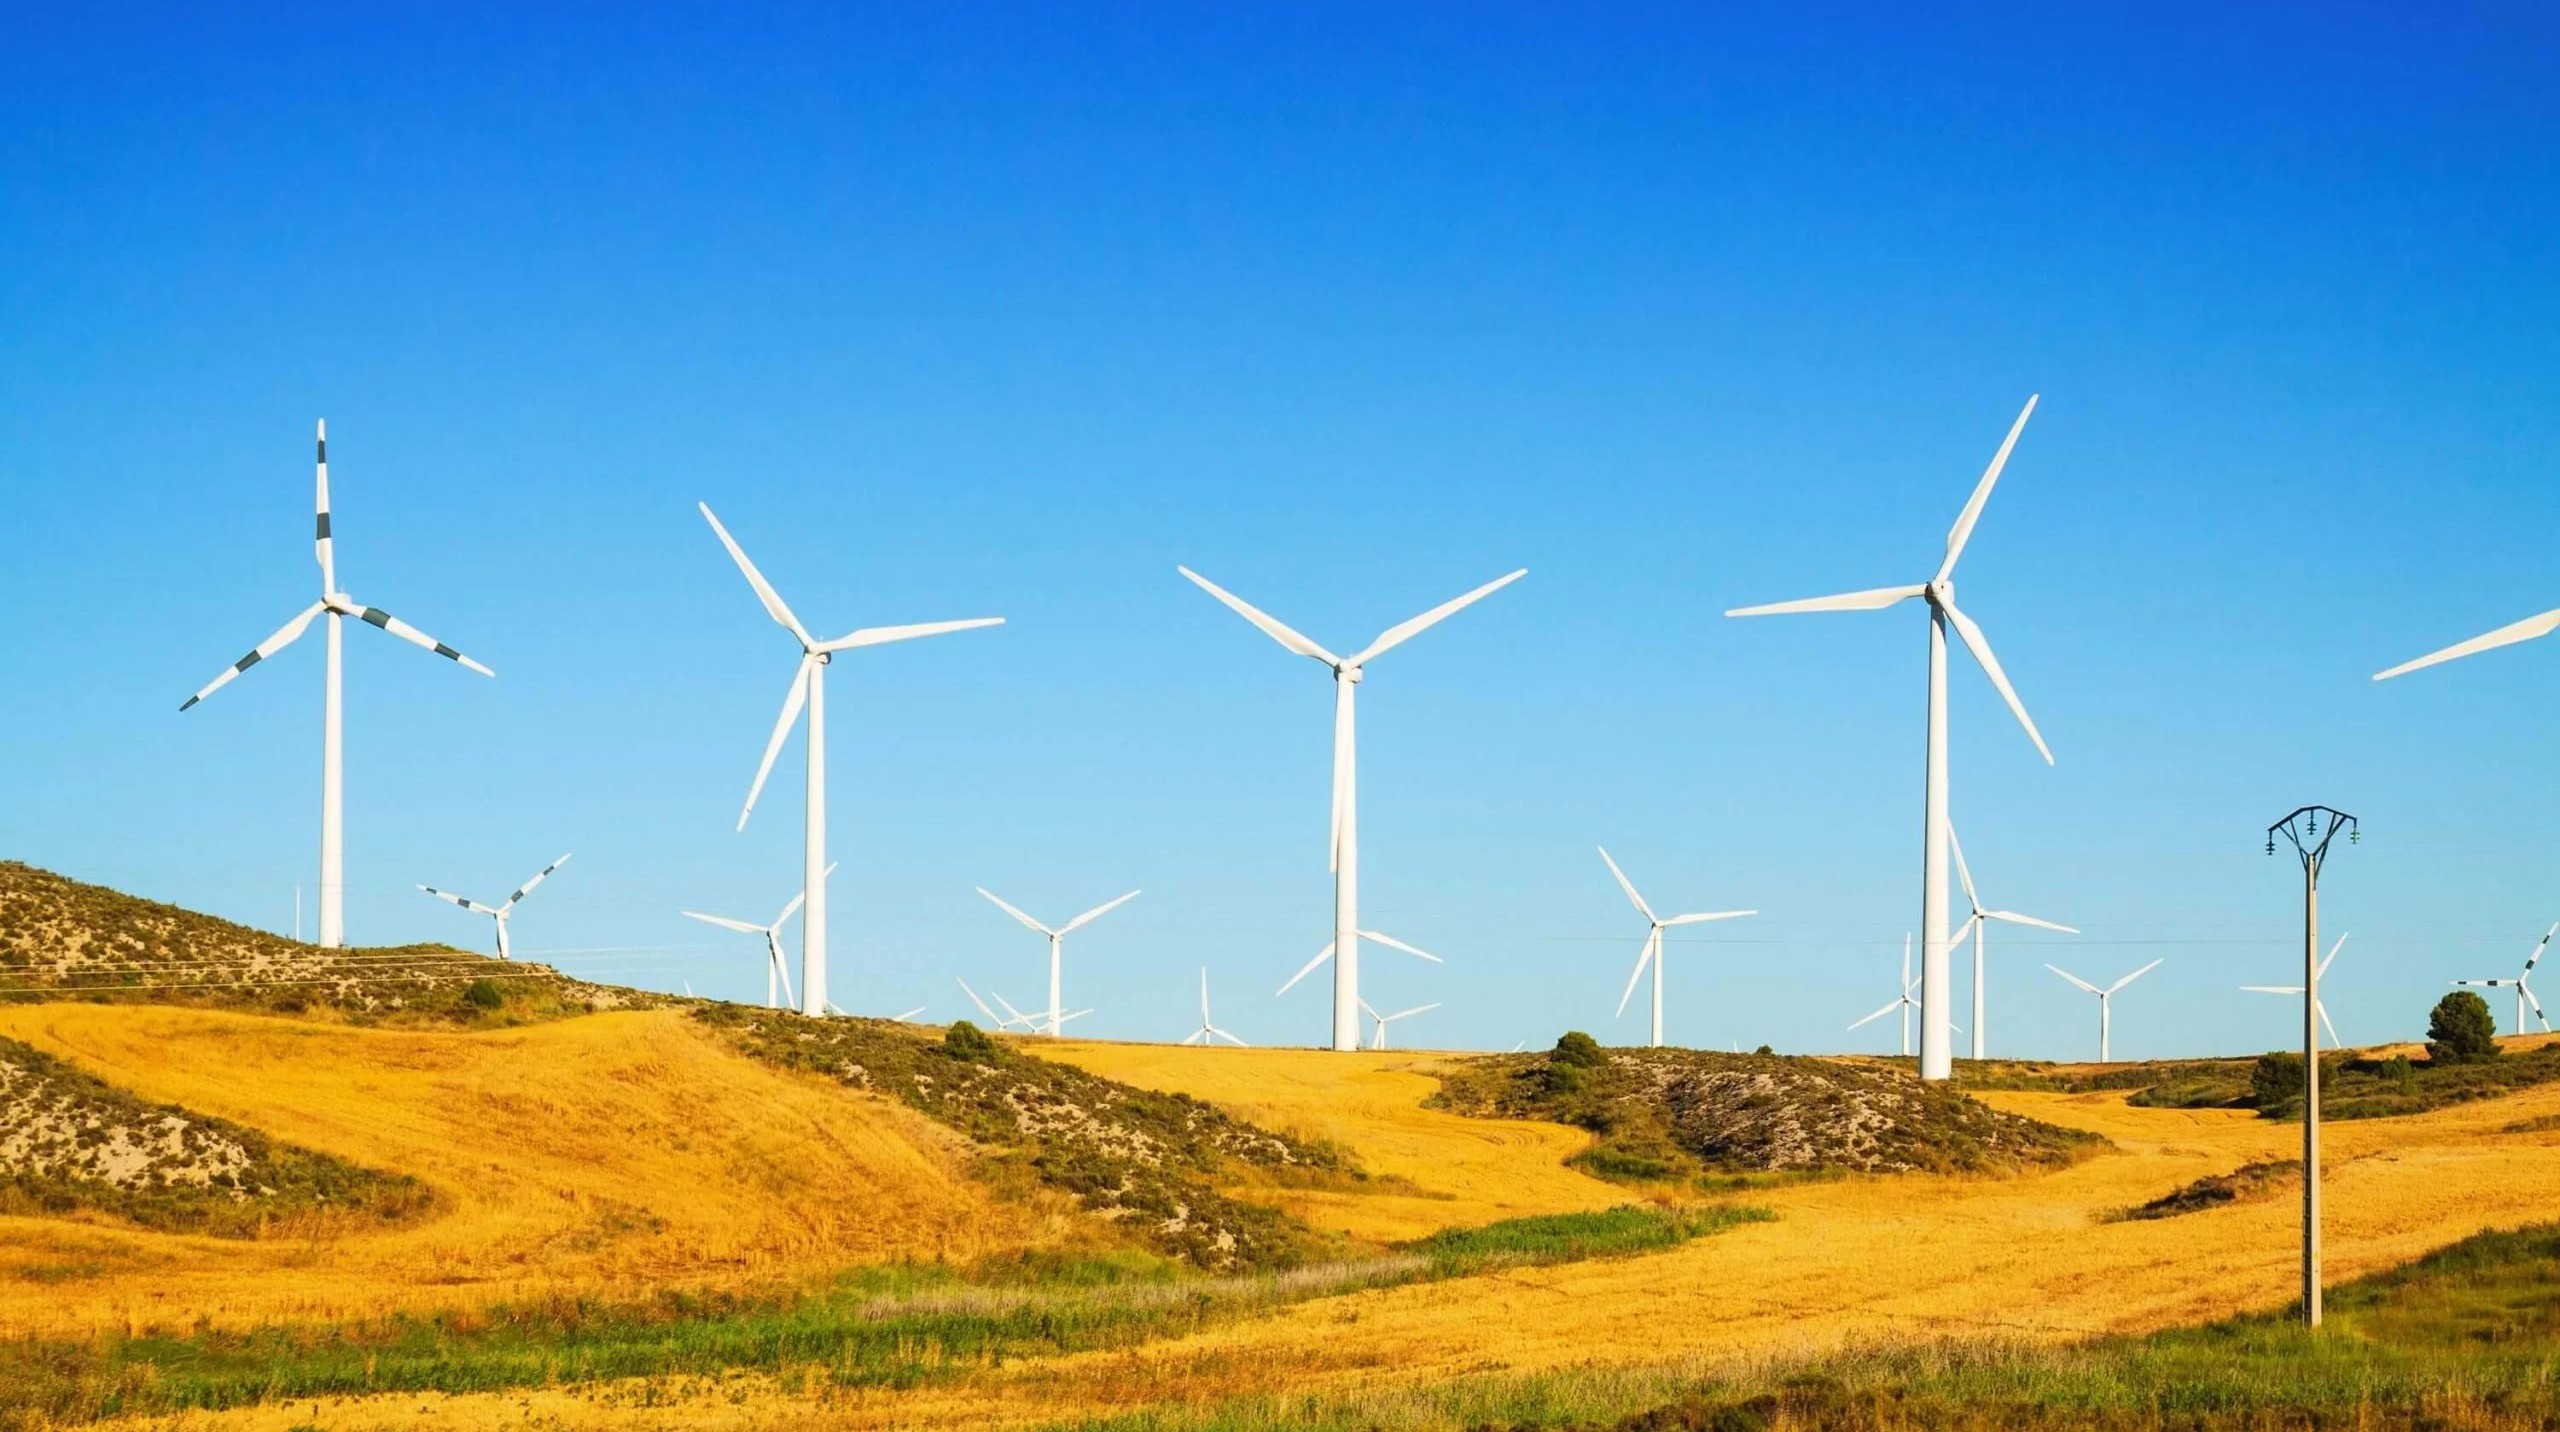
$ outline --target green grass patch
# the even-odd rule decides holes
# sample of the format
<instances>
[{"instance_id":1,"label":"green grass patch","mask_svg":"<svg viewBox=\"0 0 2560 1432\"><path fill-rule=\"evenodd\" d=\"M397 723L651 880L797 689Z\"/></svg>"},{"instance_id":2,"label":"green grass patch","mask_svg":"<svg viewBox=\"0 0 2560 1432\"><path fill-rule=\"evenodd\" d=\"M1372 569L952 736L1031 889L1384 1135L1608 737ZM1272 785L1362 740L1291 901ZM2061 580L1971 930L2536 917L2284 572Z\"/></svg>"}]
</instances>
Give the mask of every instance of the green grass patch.
<instances>
[{"instance_id":1,"label":"green grass patch","mask_svg":"<svg viewBox=\"0 0 2560 1432\"><path fill-rule=\"evenodd\" d=\"M1750 1209L1632 1210L1493 1225L1376 1257L1245 1276L1208 1277L1173 1259L1140 1253L1011 1256L962 1270L935 1265L861 1270L817 1292L764 1296L670 1294L640 1305L561 1299L471 1312L231 1333L0 1344L0 1429L38 1428L129 1415L209 1410L318 1397L422 1392L469 1393L639 1377L705 1377L743 1369L774 1374L787 1388L908 1386L946 1379L1018 1358L1126 1347L1340 1293L1457 1277L1489 1269L1649 1252L1769 1215Z\"/></svg>"}]
</instances>

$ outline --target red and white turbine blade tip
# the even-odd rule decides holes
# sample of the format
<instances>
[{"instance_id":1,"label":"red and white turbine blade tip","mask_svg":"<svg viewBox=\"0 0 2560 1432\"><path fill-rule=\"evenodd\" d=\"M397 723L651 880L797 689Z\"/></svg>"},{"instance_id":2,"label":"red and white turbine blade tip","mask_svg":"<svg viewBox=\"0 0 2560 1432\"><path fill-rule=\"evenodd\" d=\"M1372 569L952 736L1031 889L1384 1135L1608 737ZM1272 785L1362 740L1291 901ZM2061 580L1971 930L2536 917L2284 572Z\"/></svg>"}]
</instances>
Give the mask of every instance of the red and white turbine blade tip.
<instances>
[{"instance_id":1,"label":"red and white turbine blade tip","mask_svg":"<svg viewBox=\"0 0 2560 1432\"><path fill-rule=\"evenodd\" d=\"M1419 615L1389 628L1367 647L1349 660L1348 665L1358 666L1389 650L1488 595L1526 576L1528 570L1523 568L1491 581Z\"/></svg>"},{"instance_id":2,"label":"red and white turbine blade tip","mask_svg":"<svg viewBox=\"0 0 2560 1432\"><path fill-rule=\"evenodd\" d=\"M486 676L494 677L494 671L409 624L378 608L363 606L353 613L359 620L383 630L392 635Z\"/></svg>"},{"instance_id":3,"label":"red and white turbine blade tip","mask_svg":"<svg viewBox=\"0 0 2560 1432\"><path fill-rule=\"evenodd\" d=\"M1186 567L1177 566L1178 572L1251 623L1284 647L1294 653L1337 666L1344 664L1325 648Z\"/></svg>"},{"instance_id":4,"label":"red and white turbine blade tip","mask_svg":"<svg viewBox=\"0 0 2560 1432\"><path fill-rule=\"evenodd\" d=\"M766 782L780 750L806 703L815 658L804 654L795 671L795 676L776 724L769 739L737 824L737 830L743 830Z\"/></svg>"},{"instance_id":5,"label":"red and white turbine blade tip","mask_svg":"<svg viewBox=\"0 0 2560 1432\"><path fill-rule=\"evenodd\" d=\"M2379 672L2372 679L2376 681L2386 680L2420 669L2497 648L2541 637L2560 629L2560 609L2555 609L2511 624Z\"/></svg>"},{"instance_id":6,"label":"red and white turbine blade tip","mask_svg":"<svg viewBox=\"0 0 2560 1432\"><path fill-rule=\"evenodd\" d=\"M1943 581L1951 575L1969 539L1987 500L2041 396L2031 395L1971 494L1950 532L1945 556L1935 580Z\"/></svg>"},{"instance_id":7,"label":"red and white turbine blade tip","mask_svg":"<svg viewBox=\"0 0 2560 1432\"><path fill-rule=\"evenodd\" d=\"M698 507L722 544L748 581L770 616L794 635L806 650L816 645L803 626L705 503L697 503Z\"/></svg>"},{"instance_id":8,"label":"red and white turbine blade tip","mask_svg":"<svg viewBox=\"0 0 2560 1432\"><path fill-rule=\"evenodd\" d=\"M1595 846L1604 862L1631 903L1650 923L1657 919L1631 882L1617 865L1604 847Z\"/></svg>"},{"instance_id":9,"label":"red and white turbine blade tip","mask_svg":"<svg viewBox=\"0 0 2560 1432\"><path fill-rule=\"evenodd\" d=\"M1925 593L1927 589L1924 585L1907 585L1866 590L1729 609L1724 613L1729 617L1744 617L1785 614L1880 610Z\"/></svg>"},{"instance_id":10,"label":"red and white turbine blade tip","mask_svg":"<svg viewBox=\"0 0 2560 1432\"><path fill-rule=\"evenodd\" d=\"M1950 602L1944 608L1959 635L2049 765L2054 764L2054 759L2042 736L2007 677L1982 630Z\"/></svg>"},{"instance_id":11,"label":"red and white turbine blade tip","mask_svg":"<svg viewBox=\"0 0 2560 1432\"><path fill-rule=\"evenodd\" d=\"M292 619L184 702L179 709L183 712L228 684L251 667L289 645L303 634L313 619L325 609L325 603L316 603Z\"/></svg>"}]
</instances>

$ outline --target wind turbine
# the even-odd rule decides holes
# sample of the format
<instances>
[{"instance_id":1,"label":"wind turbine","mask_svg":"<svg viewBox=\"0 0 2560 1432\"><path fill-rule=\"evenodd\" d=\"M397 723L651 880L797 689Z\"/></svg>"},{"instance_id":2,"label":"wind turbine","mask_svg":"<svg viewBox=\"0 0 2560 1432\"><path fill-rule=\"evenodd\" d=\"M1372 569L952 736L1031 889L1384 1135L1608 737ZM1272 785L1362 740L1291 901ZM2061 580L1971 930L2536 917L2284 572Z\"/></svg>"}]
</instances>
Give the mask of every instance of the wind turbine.
<instances>
[{"instance_id":1,"label":"wind turbine","mask_svg":"<svg viewBox=\"0 0 2560 1432\"><path fill-rule=\"evenodd\" d=\"M495 922L497 954L501 960L511 960L509 921L516 906L556 870L569 861L571 854L565 853L516 888L500 905L493 907L479 903L462 895L421 884L416 887L434 897L475 913L491 916Z\"/></svg>"},{"instance_id":2,"label":"wind turbine","mask_svg":"<svg viewBox=\"0 0 2560 1432\"><path fill-rule=\"evenodd\" d=\"M1664 930L1672 927L1755 915L1756 910L1745 910L1682 914L1667 918L1657 917L1603 847L1595 847L1635 909L1649 922L1649 929L1615 1017L1622 1017L1627 1004L1649 964L1653 971L1651 1010L1650 1045L1659 1048L1663 1042L1663 990Z\"/></svg>"},{"instance_id":3,"label":"wind turbine","mask_svg":"<svg viewBox=\"0 0 2560 1432\"><path fill-rule=\"evenodd\" d=\"M2514 978L2469 979L2452 981L2453 985L2493 988L2511 986L2516 990L2517 1007L2516 1014L2518 1036L2525 1034L2524 1022L2528 1003L2547 1034L2552 1027L2528 984L2530 974L2552 939L2554 932L2560 932L2560 923L2555 923L2531 950L2520 974Z\"/></svg>"},{"instance_id":4,"label":"wind turbine","mask_svg":"<svg viewBox=\"0 0 2560 1432\"><path fill-rule=\"evenodd\" d=\"M811 636L706 505L696 504L772 618L796 639L803 653L736 827L742 832L783 743L806 705L808 720L806 756L803 973L801 995L803 1014L820 1018L828 1011L826 897L825 764L824 673L835 654L850 650L1002 624L1000 617L857 629L846 636L823 642Z\"/></svg>"},{"instance_id":5,"label":"wind turbine","mask_svg":"<svg viewBox=\"0 0 2560 1432\"><path fill-rule=\"evenodd\" d=\"M2038 399L2031 395L1952 527L1941 564L1927 582L1728 610L1731 617L1813 612L1879 610L1918 596L1930 611L1925 760L1921 997L1924 1010L1920 1072L1922 1079L1944 1080L1952 1073L1950 954L1946 833L1948 818L1947 719L1947 631L1951 625L2048 763L2054 758L2006 676L1981 628L1956 606L1952 576L1982 510Z\"/></svg>"},{"instance_id":6,"label":"wind turbine","mask_svg":"<svg viewBox=\"0 0 2560 1432\"><path fill-rule=\"evenodd\" d=\"M380 609L360 604L338 587L335 570L324 420L316 427L316 554L322 577L321 597L180 705L182 713L302 636L315 617L327 614L324 701L321 848L317 944L324 948L343 947L342 619L352 617L489 677L494 671Z\"/></svg>"},{"instance_id":7,"label":"wind turbine","mask_svg":"<svg viewBox=\"0 0 2560 1432\"><path fill-rule=\"evenodd\" d=\"M768 1008L778 1007L783 1002L797 1004L796 996L792 994L786 960L781 943L781 929L801 907L807 897L805 889L790 900L770 923L761 925L748 921L687 910L680 912L690 918L743 933L759 934L765 939L768 956ZM823 874L830 877L837 866L831 863Z\"/></svg>"},{"instance_id":8,"label":"wind turbine","mask_svg":"<svg viewBox=\"0 0 2560 1432\"><path fill-rule=\"evenodd\" d=\"M2241 991L2300 997L2305 991L2304 986L2242 986ZM2334 943L2330 952L2320 960L2317 971L2317 978L2325 980L2330 966L2334 962L2347 939L2347 934L2342 932ZM2343 1047L2343 1042L2326 1012L2324 1000L2318 1002L2316 1012L2321 1023L2327 1030L2333 1048Z\"/></svg>"},{"instance_id":9,"label":"wind turbine","mask_svg":"<svg viewBox=\"0 0 2560 1432\"><path fill-rule=\"evenodd\" d=\"M1977 1062L1985 1058L1985 979L1986 975L1985 940L1987 922L1995 921L2074 934L2080 933L2076 928L2011 911L1987 909L1981 904L1951 821L1947 828L1949 847L1955 859L1960 881L1971 913L1965 926L1956 933L1959 941L1969 929L1972 938L1973 964L1971 985L1973 1026L1970 1035L1970 1057Z\"/></svg>"},{"instance_id":10,"label":"wind turbine","mask_svg":"<svg viewBox=\"0 0 2560 1432\"><path fill-rule=\"evenodd\" d=\"M1439 1008L1440 1004L1435 1002L1389 1014L1380 1014L1363 999L1359 1007L1375 1021L1373 1038L1369 1047L1374 1050L1383 1050L1387 1048L1386 1042L1388 1025L1395 1021L1400 1020Z\"/></svg>"},{"instance_id":11,"label":"wind turbine","mask_svg":"<svg viewBox=\"0 0 2560 1432\"><path fill-rule=\"evenodd\" d=\"M1898 997L1870 1014L1852 1023L1847 1029L1852 1031L1888 1014L1901 1011L1901 1055L1907 1057L1911 1056L1911 1011L1923 1009L1915 995L1921 986L1911 977L1911 939L1906 933ZM1953 1032L1960 1034L1965 1032L1958 1026ZM1735 1052L1739 1052L1737 1041Z\"/></svg>"},{"instance_id":12,"label":"wind turbine","mask_svg":"<svg viewBox=\"0 0 2560 1432\"><path fill-rule=\"evenodd\" d=\"M1200 1004L1202 1024L1199 1028L1180 1042L1184 1045L1210 1044L1219 1038L1237 1047L1248 1047L1245 1041L1214 1025L1210 1012L1207 973L1204 966L1200 972Z\"/></svg>"},{"instance_id":13,"label":"wind turbine","mask_svg":"<svg viewBox=\"0 0 2560 1432\"><path fill-rule=\"evenodd\" d=\"M1042 924L983 887L977 887L978 893L1024 925L1047 938L1049 950L1049 997L1047 1033L1054 1037L1060 1033L1062 944L1066 935L1135 897L1141 892L1135 890L1075 917L1064 925L1053 929Z\"/></svg>"},{"instance_id":14,"label":"wind turbine","mask_svg":"<svg viewBox=\"0 0 2560 1432\"><path fill-rule=\"evenodd\" d=\"M919 1006L907 1011L887 1018L894 1022L905 1022L924 1012L927 1006ZM829 1001L827 1008L831 1014L841 1017L854 1017L847 1011Z\"/></svg>"},{"instance_id":15,"label":"wind turbine","mask_svg":"<svg viewBox=\"0 0 2560 1432\"><path fill-rule=\"evenodd\" d=\"M2110 1013L2112 996L2164 961L2156 959L2150 963L2125 976L2109 987L2102 989L2070 973L2048 963L2047 968L2082 989L2097 996L2099 1002L2100 1064L2110 1063Z\"/></svg>"},{"instance_id":16,"label":"wind turbine","mask_svg":"<svg viewBox=\"0 0 2560 1432\"><path fill-rule=\"evenodd\" d=\"M1292 652L1318 661L1331 668L1336 681L1329 865L1336 877L1334 938L1278 991L1282 994L1330 958L1336 962L1331 1032L1333 1049L1345 1051L1359 1048L1358 952L1362 938L1438 963L1439 958L1398 940L1359 927L1357 916L1357 825L1355 693L1366 663L1473 603L1526 575L1521 568L1386 630L1363 650L1348 658L1338 656L1184 566L1177 571Z\"/></svg>"},{"instance_id":17,"label":"wind turbine","mask_svg":"<svg viewBox=\"0 0 2560 1432\"><path fill-rule=\"evenodd\" d=\"M1029 1034L1042 1032L1038 1021L1013 1006L1000 994L991 990L990 994L1007 1013L1000 1016L986 1005L972 988L955 978L955 982L997 1029L1018 1028ZM1092 1013L1091 1008L1062 1014L1056 1021L1061 1024Z\"/></svg>"}]
</instances>

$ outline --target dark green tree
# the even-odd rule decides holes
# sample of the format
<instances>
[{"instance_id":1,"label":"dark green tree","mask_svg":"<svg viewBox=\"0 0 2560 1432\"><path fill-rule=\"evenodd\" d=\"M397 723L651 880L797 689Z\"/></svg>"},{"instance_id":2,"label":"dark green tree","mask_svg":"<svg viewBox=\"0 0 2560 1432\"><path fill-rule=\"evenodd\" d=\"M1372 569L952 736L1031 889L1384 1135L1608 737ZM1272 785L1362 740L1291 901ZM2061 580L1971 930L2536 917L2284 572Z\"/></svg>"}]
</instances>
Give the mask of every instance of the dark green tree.
<instances>
[{"instance_id":1,"label":"dark green tree","mask_svg":"<svg viewBox=\"0 0 2560 1432\"><path fill-rule=\"evenodd\" d=\"M2474 1062L2495 1057L2499 1052L2493 1015L2484 999L2468 990L2447 993L2435 1006L2429 1017L2427 1047L2431 1061L2442 1064Z\"/></svg>"},{"instance_id":2,"label":"dark green tree","mask_svg":"<svg viewBox=\"0 0 2560 1432\"><path fill-rule=\"evenodd\" d=\"M945 1055L971 1063L995 1064L1002 1055L1001 1047L987 1034L971 1022L964 1019L955 1021L946 1032L943 1048Z\"/></svg>"},{"instance_id":3,"label":"dark green tree","mask_svg":"<svg viewBox=\"0 0 2560 1432\"><path fill-rule=\"evenodd\" d=\"M1597 1068L1605 1062L1605 1056L1593 1036L1579 1031L1569 1031L1558 1039L1551 1056L1551 1062L1583 1068Z\"/></svg>"}]
</instances>

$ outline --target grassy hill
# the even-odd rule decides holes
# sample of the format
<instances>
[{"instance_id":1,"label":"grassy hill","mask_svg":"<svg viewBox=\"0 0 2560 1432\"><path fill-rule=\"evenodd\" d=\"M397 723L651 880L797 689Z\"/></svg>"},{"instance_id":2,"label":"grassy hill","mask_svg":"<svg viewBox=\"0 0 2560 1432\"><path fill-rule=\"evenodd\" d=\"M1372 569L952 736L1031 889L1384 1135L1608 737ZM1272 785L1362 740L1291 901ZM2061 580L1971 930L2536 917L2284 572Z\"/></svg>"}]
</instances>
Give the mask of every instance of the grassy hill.
<instances>
[{"instance_id":1,"label":"grassy hill","mask_svg":"<svg viewBox=\"0 0 2560 1432\"><path fill-rule=\"evenodd\" d=\"M1592 1049L1580 1060L1560 1050L1471 1060L1447 1070L1435 1106L1487 1117L1546 1120L1589 1129L1600 1138L1576 1163L1598 1176L1638 1181L1689 1180L1703 1175L1920 1172L1985 1173L2061 1167L2104 1145L2101 1138L1993 1109L1941 1085L1925 1084L1901 1070L1865 1062L1671 1049Z\"/></svg>"},{"instance_id":2,"label":"grassy hill","mask_svg":"<svg viewBox=\"0 0 2560 1432\"><path fill-rule=\"evenodd\" d=\"M2267 1119L2300 1120L2303 1082L2300 1056L2285 1050L2262 1056L2100 1066L2073 1066L2024 1061L1958 1062L1957 1088L2075 1092L2126 1089L2136 1107L2253 1109ZM2345 1050L2322 1053L2322 1115L2327 1119L2350 1120L2404 1116L2512 1093L2560 1080L2560 1041L2519 1038L2503 1041L2497 1057L2463 1062L2442 1062L2398 1052Z\"/></svg>"}]
</instances>

